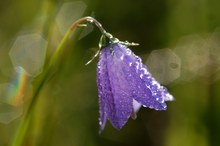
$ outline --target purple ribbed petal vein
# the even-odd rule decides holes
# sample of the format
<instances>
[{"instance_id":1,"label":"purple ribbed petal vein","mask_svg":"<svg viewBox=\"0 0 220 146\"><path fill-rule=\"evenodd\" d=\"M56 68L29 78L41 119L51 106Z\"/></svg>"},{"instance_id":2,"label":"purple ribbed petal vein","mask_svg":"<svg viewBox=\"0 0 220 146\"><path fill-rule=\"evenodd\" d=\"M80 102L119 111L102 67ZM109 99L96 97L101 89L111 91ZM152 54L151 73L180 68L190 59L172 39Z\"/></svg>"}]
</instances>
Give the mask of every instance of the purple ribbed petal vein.
<instances>
[{"instance_id":1,"label":"purple ribbed petal vein","mask_svg":"<svg viewBox=\"0 0 220 146\"><path fill-rule=\"evenodd\" d=\"M157 110L166 110L167 106L165 101L169 101L174 100L173 96L168 93L167 89L159 84L151 75L147 70L146 66L142 63L140 58L133 53L130 49L123 45L117 43L113 44L112 48L108 47L102 49L99 59L98 67L97 72L97 80L99 96L100 112L100 121L101 129L104 129L107 117L115 128L120 129L127 122L128 118L136 112L133 102L136 101L143 105L144 107L148 107Z\"/></svg>"}]
</instances>

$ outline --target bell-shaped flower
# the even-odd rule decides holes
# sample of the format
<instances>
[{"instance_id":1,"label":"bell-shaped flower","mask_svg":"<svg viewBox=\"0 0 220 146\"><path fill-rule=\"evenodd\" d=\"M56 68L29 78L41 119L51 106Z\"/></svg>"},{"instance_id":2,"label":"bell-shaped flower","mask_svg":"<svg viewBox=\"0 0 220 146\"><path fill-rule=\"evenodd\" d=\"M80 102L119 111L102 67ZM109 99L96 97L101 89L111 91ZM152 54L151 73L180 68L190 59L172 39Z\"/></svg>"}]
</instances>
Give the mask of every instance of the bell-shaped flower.
<instances>
[{"instance_id":1,"label":"bell-shaped flower","mask_svg":"<svg viewBox=\"0 0 220 146\"><path fill-rule=\"evenodd\" d=\"M136 117L136 113L141 106L146 107L157 110L166 110L167 106L166 101L170 101L174 100L173 96L168 93L167 89L158 83L152 76L148 71L146 66L142 63L141 59L137 56L125 45L119 42L115 43L112 43L103 48L102 49L99 55L99 60L97 68L97 81L99 98L99 102L100 110L99 109L100 117L100 127L101 132L104 129L107 119L110 121L113 126L117 129L121 129L126 123L130 117Z\"/></svg>"}]
</instances>

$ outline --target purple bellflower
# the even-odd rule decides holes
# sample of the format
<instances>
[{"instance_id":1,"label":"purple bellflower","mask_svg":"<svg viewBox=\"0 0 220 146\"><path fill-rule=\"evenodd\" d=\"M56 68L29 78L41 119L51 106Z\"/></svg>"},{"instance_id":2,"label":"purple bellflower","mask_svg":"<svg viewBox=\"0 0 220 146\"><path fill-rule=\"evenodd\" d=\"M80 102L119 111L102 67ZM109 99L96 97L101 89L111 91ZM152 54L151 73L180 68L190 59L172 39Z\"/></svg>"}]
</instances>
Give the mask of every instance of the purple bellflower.
<instances>
[{"instance_id":1,"label":"purple bellflower","mask_svg":"<svg viewBox=\"0 0 220 146\"><path fill-rule=\"evenodd\" d=\"M113 127L117 129L121 129L126 123L130 117L135 118L138 111L141 106L146 107L157 110L166 110L167 106L165 101L170 101L174 100L173 96L168 93L167 89L158 83L152 76L148 71L146 66L142 63L141 59L132 52L127 46L132 45L136 45L133 43L121 42L117 39L106 33L104 37L105 39L102 38L100 42L104 40L104 45L102 44L100 48L102 48L99 54L99 59L97 67L97 82L99 98L99 104L100 108L99 110L100 116L99 120L100 126L100 132L104 129L107 119L109 120Z\"/></svg>"}]
</instances>

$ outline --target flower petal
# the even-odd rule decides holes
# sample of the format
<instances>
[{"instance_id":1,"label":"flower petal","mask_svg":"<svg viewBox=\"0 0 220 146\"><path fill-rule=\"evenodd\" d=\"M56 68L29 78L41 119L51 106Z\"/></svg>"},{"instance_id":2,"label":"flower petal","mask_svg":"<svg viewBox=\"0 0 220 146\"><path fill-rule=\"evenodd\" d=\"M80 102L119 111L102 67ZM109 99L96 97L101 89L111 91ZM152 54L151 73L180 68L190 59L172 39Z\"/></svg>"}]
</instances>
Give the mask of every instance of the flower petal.
<instances>
[{"instance_id":1,"label":"flower petal","mask_svg":"<svg viewBox=\"0 0 220 146\"><path fill-rule=\"evenodd\" d=\"M160 85L151 75L147 70L147 67L142 63L141 59L137 56L128 48L123 45L119 44L115 44L114 49L115 50L119 50L125 55L121 58L126 65L122 65L126 68L124 68L126 74L127 80L129 80L130 89L132 90L132 96L133 98L144 106L158 110L165 110L167 106L165 102L165 100L172 100L172 95L171 95L167 92L166 88Z\"/></svg>"},{"instance_id":2,"label":"flower petal","mask_svg":"<svg viewBox=\"0 0 220 146\"><path fill-rule=\"evenodd\" d=\"M133 98L133 111L131 115L132 119L136 119L137 117L137 113L141 107L143 105L141 104L135 100Z\"/></svg>"},{"instance_id":3,"label":"flower petal","mask_svg":"<svg viewBox=\"0 0 220 146\"><path fill-rule=\"evenodd\" d=\"M115 128L120 129L126 123L131 115L134 119L136 116L136 114L142 105L153 109L160 110L165 110L167 106L165 101L169 101L174 100L173 96L168 93L167 89L159 84L151 75L147 70L147 67L142 63L140 58L133 53L130 49L125 46L118 43L116 43L102 49L100 54L99 59L97 70L97 80L99 96L100 114L100 129L103 130L105 126L107 118L109 119L111 123Z\"/></svg>"},{"instance_id":4,"label":"flower petal","mask_svg":"<svg viewBox=\"0 0 220 146\"><path fill-rule=\"evenodd\" d=\"M106 61L107 61L106 56L105 50L104 50L100 53L99 60L97 67L97 81L99 100L99 112L100 116L99 120L100 128L100 133L104 128L106 123L108 110L109 110L108 101L113 100L113 96L111 92L111 88L110 86L108 73Z\"/></svg>"},{"instance_id":5,"label":"flower petal","mask_svg":"<svg viewBox=\"0 0 220 146\"><path fill-rule=\"evenodd\" d=\"M110 106L111 112L108 113L108 116L110 121L115 128L120 129L126 123L130 116L132 112L133 100L131 97L131 93L129 91L128 81L123 70L124 67L122 66L124 65L121 60L118 56L120 52L117 50L108 48L104 48L103 51L108 50L106 51L107 55L107 64L109 79L112 91L114 101L113 105L111 102Z\"/></svg>"}]
</instances>

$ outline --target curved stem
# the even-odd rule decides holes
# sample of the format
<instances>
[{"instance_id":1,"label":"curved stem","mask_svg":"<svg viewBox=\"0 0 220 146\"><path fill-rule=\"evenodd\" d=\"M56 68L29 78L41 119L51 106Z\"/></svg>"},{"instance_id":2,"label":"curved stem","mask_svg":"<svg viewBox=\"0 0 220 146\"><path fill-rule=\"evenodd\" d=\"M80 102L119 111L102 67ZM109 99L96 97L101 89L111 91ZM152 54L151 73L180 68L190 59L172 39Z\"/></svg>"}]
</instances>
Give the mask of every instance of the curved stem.
<instances>
[{"instance_id":1,"label":"curved stem","mask_svg":"<svg viewBox=\"0 0 220 146\"><path fill-rule=\"evenodd\" d=\"M37 88L34 91L31 101L24 116L24 117L19 126L17 132L13 141L12 146L20 146L23 144L26 133L30 124L31 118L31 116L34 110L33 110L40 93L40 92L43 87L45 83L49 73L52 67L56 62L57 61L60 54L65 45L73 31L73 30L77 28L79 24L84 23L82 22L87 21L93 23L98 27L102 34L105 34L106 32L104 28L102 26L97 20L93 18L88 16L89 17L84 17L79 19L72 24L65 34L58 46L54 53L49 61L49 63L45 70L42 74L37 85L36 84Z\"/></svg>"},{"instance_id":2,"label":"curved stem","mask_svg":"<svg viewBox=\"0 0 220 146\"><path fill-rule=\"evenodd\" d=\"M74 22L70 28L72 30L74 30L78 25L79 24L85 22L83 21L88 21L95 24L99 29L101 32L102 33L106 33L105 29L102 27L101 23L98 22L95 18L88 16L86 17L85 17L78 19L75 23Z\"/></svg>"},{"instance_id":3,"label":"curved stem","mask_svg":"<svg viewBox=\"0 0 220 146\"><path fill-rule=\"evenodd\" d=\"M49 67L53 64L56 59L57 61L57 58L61 51L64 46L65 42L67 41L71 34L73 30L77 28L79 24L80 24L86 21L93 23L98 27L102 34L105 34L106 32L104 28L102 27L101 23L100 23L95 19L93 17L87 16L88 17L84 17L79 19L72 24L65 34L59 45L55 51L55 52L52 57L49 63Z\"/></svg>"}]
</instances>

